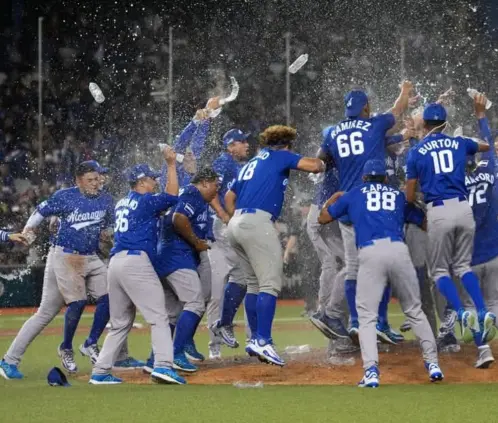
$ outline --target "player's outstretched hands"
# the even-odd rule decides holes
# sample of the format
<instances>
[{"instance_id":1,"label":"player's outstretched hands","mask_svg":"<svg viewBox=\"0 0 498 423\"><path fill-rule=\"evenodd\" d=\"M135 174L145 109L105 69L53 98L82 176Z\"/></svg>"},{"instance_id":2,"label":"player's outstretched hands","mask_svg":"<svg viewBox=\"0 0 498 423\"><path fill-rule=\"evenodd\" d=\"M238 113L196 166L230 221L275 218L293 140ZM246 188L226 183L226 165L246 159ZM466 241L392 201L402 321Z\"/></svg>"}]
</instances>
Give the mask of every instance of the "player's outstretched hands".
<instances>
[{"instance_id":1,"label":"player's outstretched hands","mask_svg":"<svg viewBox=\"0 0 498 423\"><path fill-rule=\"evenodd\" d=\"M163 150L163 156L167 164L167 165L172 166L170 165L175 165L176 161L176 154L175 150L171 147L170 146L166 146Z\"/></svg>"},{"instance_id":2,"label":"player's outstretched hands","mask_svg":"<svg viewBox=\"0 0 498 423\"><path fill-rule=\"evenodd\" d=\"M25 235L24 235L20 233L13 233L9 235L9 240L13 242L23 244L21 245L28 246L29 244L29 242Z\"/></svg>"},{"instance_id":3,"label":"player's outstretched hands","mask_svg":"<svg viewBox=\"0 0 498 423\"><path fill-rule=\"evenodd\" d=\"M402 137L403 135L403 140L408 140L412 138L416 138L417 132L415 129L415 126L413 118L409 117L404 120L404 123L405 127L401 132Z\"/></svg>"},{"instance_id":4,"label":"player's outstretched hands","mask_svg":"<svg viewBox=\"0 0 498 423\"><path fill-rule=\"evenodd\" d=\"M207 120L209 117L209 110L207 109L200 109L196 111L194 118L194 120L199 121Z\"/></svg>"},{"instance_id":5,"label":"player's outstretched hands","mask_svg":"<svg viewBox=\"0 0 498 423\"><path fill-rule=\"evenodd\" d=\"M207 103L206 108L211 110L215 110L221 107L220 103L219 102L221 97L220 96L216 96L216 97L209 98L208 102Z\"/></svg>"},{"instance_id":6,"label":"player's outstretched hands","mask_svg":"<svg viewBox=\"0 0 498 423\"><path fill-rule=\"evenodd\" d=\"M474 98L474 105L475 113L477 118L480 119L485 117L485 112L486 108L487 98L484 93L478 93Z\"/></svg>"},{"instance_id":7,"label":"player's outstretched hands","mask_svg":"<svg viewBox=\"0 0 498 423\"><path fill-rule=\"evenodd\" d=\"M451 86L450 88L438 97L437 103L447 106L451 104L452 103L454 99L456 94L454 90L453 90Z\"/></svg>"},{"instance_id":8,"label":"player's outstretched hands","mask_svg":"<svg viewBox=\"0 0 498 423\"><path fill-rule=\"evenodd\" d=\"M406 80L404 81L403 81L400 88L401 88L401 92L404 94L410 94L413 90L413 84L411 81L407 80Z\"/></svg>"},{"instance_id":9,"label":"player's outstretched hands","mask_svg":"<svg viewBox=\"0 0 498 423\"><path fill-rule=\"evenodd\" d=\"M200 253L201 252L206 251L210 248L207 242L207 241L198 239L195 245L195 247L196 251Z\"/></svg>"}]
</instances>

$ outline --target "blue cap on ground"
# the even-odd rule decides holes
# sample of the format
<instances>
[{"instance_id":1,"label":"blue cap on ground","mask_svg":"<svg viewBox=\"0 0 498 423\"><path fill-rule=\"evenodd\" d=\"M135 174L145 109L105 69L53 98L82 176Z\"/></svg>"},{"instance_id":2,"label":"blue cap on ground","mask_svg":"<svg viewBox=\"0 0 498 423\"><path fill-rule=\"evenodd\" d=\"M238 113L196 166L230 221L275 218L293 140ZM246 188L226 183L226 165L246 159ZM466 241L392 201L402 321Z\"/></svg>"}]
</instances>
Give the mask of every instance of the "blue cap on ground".
<instances>
[{"instance_id":1,"label":"blue cap on ground","mask_svg":"<svg viewBox=\"0 0 498 423\"><path fill-rule=\"evenodd\" d=\"M62 370L56 367L53 367L49 372L47 378L48 384L51 386L58 386L69 387L71 386Z\"/></svg>"},{"instance_id":2,"label":"blue cap on ground","mask_svg":"<svg viewBox=\"0 0 498 423\"><path fill-rule=\"evenodd\" d=\"M96 171L101 174L105 174L109 172L109 169L105 167L100 166L100 164L95 160L91 160L89 161L84 162L81 164L85 164L95 169L95 171Z\"/></svg>"},{"instance_id":3,"label":"blue cap on ground","mask_svg":"<svg viewBox=\"0 0 498 423\"><path fill-rule=\"evenodd\" d=\"M345 108L345 113L346 117L355 117L359 116L364 106L368 104L368 97L365 92L358 90L353 90L346 94L344 98Z\"/></svg>"},{"instance_id":4,"label":"blue cap on ground","mask_svg":"<svg viewBox=\"0 0 498 423\"><path fill-rule=\"evenodd\" d=\"M242 142L247 140L249 136L249 134L245 134L239 129L232 129L230 130L224 134L223 139L223 143L226 148L229 145L234 142Z\"/></svg>"},{"instance_id":5,"label":"blue cap on ground","mask_svg":"<svg viewBox=\"0 0 498 423\"><path fill-rule=\"evenodd\" d=\"M436 103L432 103L427 105L426 105L424 109L423 116L424 121L446 121L447 117L447 113L445 109L441 104Z\"/></svg>"},{"instance_id":6,"label":"blue cap on ground","mask_svg":"<svg viewBox=\"0 0 498 423\"><path fill-rule=\"evenodd\" d=\"M133 166L130 170L128 174L128 181L133 183L138 181L140 179L145 177L149 177L155 179L160 177L162 173L157 172L150 168L149 164L140 164Z\"/></svg>"},{"instance_id":7,"label":"blue cap on ground","mask_svg":"<svg viewBox=\"0 0 498 423\"><path fill-rule=\"evenodd\" d=\"M386 169L385 162L382 160L371 160L367 161L363 169L363 175L366 176L371 176L386 175Z\"/></svg>"}]
</instances>

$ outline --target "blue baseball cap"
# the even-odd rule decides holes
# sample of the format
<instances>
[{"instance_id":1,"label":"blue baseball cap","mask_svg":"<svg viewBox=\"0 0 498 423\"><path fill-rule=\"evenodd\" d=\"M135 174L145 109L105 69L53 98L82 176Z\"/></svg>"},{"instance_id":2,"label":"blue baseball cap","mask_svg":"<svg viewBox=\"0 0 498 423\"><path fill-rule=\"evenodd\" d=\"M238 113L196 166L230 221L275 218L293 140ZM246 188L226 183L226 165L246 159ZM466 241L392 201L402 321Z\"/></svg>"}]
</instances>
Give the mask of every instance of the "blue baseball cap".
<instances>
[{"instance_id":1,"label":"blue baseball cap","mask_svg":"<svg viewBox=\"0 0 498 423\"><path fill-rule=\"evenodd\" d=\"M138 181L140 179L145 177L149 177L155 179L159 178L161 175L160 171L159 173L150 168L149 164L138 164L131 168L128 174L128 181L133 183Z\"/></svg>"},{"instance_id":2,"label":"blue baseball cap","mask_svg":"<svg viewBox=\"0 0 498 423\"><path fill-rule=\"evenodd\" d=\"M249 134L245 134L239 129L232 129L230 130L224 134L223 139L223 143L226 148L229 145L234 142L244 142L248 140Z\"/></svg>"},{"instance_id":3,"label":"blue baseball cap","mask_svg":"<svg viewBox=\"0 0 498 423\"><path fill-rule=\"evenodd\" d=\"M445 107L440 104L436 103L432 103L425 106L423 114L423 120L426 121L446 121L447 117L447 113Z\"/></svg>"},{"instance_id":4,"label":"blue baseball cap","mask_svg":"<svg viewBox=\"0 0 498 423\"><path fill-rule=\"evenodd\" d=\"M101 174L105 174L109 172L109 169L105 167L100 166L100 164L95 160L89 160L91 161L86 161L81 164L85 164L95 169L95 171L96 171Z\"/></svg>"},{"instance_id":5,"label":"blue baseball cap","mask_svg":"<svg viewBox=\"0 0 498 423\"><path fill-rule=\"evenodd\" d=\"M51 386L58 386L69 387L71 386L62 370L56 367L53 367L49 372L47 378L48 384Z\"/></svg>"},{"instance_id":6,"label":"blue baseball cap","mask_svg":"<svg viewBox=\"0 0 498 423\"><path fill-rule=\"evenodd\" d=\"M368 97L364 91L358 90L353 90L346 94L344 98L345 107L346 109L345 113L346 117L355 117L359 116L364 106L368 104Z\"/></svg>"},{"instance_id":7,"label":"blue baseball cap","mask_svg":"<svg viewBox=\"0 0 498 423\"><path fill-rule=\"evenodd\" d=\"M363 175L366 176L373 176L386 175L386 169L385 162L381 160L374 159L372 160L367 161L363 169Z\"/></svg>"}]
</instances>

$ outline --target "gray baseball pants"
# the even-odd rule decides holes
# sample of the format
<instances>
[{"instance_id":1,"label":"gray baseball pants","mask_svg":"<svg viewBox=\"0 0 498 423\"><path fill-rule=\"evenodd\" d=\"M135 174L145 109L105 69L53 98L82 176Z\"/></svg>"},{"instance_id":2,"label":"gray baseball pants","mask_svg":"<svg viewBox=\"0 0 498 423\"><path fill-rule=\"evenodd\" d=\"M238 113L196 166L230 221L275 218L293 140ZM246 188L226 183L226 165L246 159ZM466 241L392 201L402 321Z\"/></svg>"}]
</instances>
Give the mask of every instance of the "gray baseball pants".
<instances>
[{"instance_id":1,"label":"gray baseball pants","mask_svg":"<svg viewBox=\"0 0 498 423\"><path fill-rule=\"evenodd\" d=\"M378 365L379 360L378 355L376 325L377 324L379 304L388 280L396 288L401 306L421 346L424 361L437 363L437 350L435 338L428 321L421 308L420 293L416 273L410 258L407 246L402 242L392 242L390 238L373 241L373 245L361 248L358 255L359 261L359 269L357 283L356 304L359 317L359 337L364 369Z\"/></svg>"},{"instance_id":2,"label":"gray baseball pants","mask_svg":"<svg viewBox=\"0 0 498 423\"><path fill-rule=\"evenodd\" d=\"M108 275L109 287L110 315L111 328L107 335L97 361L93 369L93 374L107 374L112 367L132 327L137 308L151 328L152 347L155 354L154 367L172 367L173 357L173 346L166 307L164 291L160 281L148 256L145 252L133 251L121 251L111 258Z\"/></svg>"}]
</instances>

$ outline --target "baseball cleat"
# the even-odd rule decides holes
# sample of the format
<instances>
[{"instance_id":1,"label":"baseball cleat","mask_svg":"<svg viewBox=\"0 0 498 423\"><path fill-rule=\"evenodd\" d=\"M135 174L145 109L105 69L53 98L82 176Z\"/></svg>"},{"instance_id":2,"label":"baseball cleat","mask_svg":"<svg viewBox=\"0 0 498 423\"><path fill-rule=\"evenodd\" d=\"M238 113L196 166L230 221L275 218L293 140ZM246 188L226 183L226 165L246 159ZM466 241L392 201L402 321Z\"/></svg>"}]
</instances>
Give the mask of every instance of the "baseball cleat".
<instances>
[{"instance_id":1,"label":"baseball cleat","mask_svg":"<svg viewBox=\"0 0 498 423\"><path fill-rule=\"evenodd\" d=\"M209 352L209 359L213 360L217 360L221 359L221 345L219 344L211 344L208 346Z\"/></svg>"},{"instance_id":2,"label":"baseball cleat","mask_svg":"<svg viewBox=\"0 0 498 423\"><path fill-rule=\"evenodd\" d=\"M269 364L271 364L283 367L285 365L285 361L279 356L274 347L271 340L270 341L266 341L262 339L257 340L251 340L246 348L246 352L251 356L257 356L260 361Z\"/></svg>"},{"instance_id":3,"label":"baseball cleat","mask_svg":"<svg viewBox=\"0 0 498 423\"><path fill-rule=\"evenodd\" d=\"M441 381L445 378L441 370L438 365L439 364L433 363L427 363L426 361L425 366L429 373L429 377L431 382L436 382Z\"/></svg>"},{"instance_id":4,"label":"baseball cleat","mask_svg":"<svg viewBox=\"0 0 498 423\"><path fill-rule=\"evenodd\" d=\"M411 330L411 325L406 319L400 327L400 330L402 333L407 332Z\"/></svg>"},{"instance_id":5,"label":"baseball cleat","mask_svg":"<svg viewBox=\"0 0 498 423\"><path fill-rule=\"evenodd\" d=\"M146 365L146 361L137 360L132 357L129 357L124 360L116 361L113 367L113 369L124 370L130 369L128 370L130 370L142 368Z\"/></svg>"},{"instance_id":6,"label":"baseball cleat","mask_svg":"<svg viewBox=\"0 0 498 423\"><path fill-rule=\"evenodd\" d=\"M113 385L120 384L124 381L120 378L116 377L111 374L93 374L89 380L89 384L98 385Z\"/></svg>"},{"instance_id":7,"label":"baseball cleat","mask_svg":"<svg viewBox=\"0 0 498 423\"><path fill-rule=\"evenodd\" d=\"M337 354L351 354L356 352L360 350L359 346L353 344L352 340L348 337L349 338L339 338L335 341L335 345L333 351Z\"/></svg>"},{"instance_id":8,"label":"baseball cleat","mask_svg":"<svg viewBox=\"0 0 498 423\"><path fill-rule=\"evenodd\" d=\"M490 312L486 312L483 321L482 343L487 343L491 341L495 337L496 333L496 316L494 313Z\"/></svg>"},{"instance_id":9,"label":"baseball cleat","mask_svg":"<svg viewBox=\"0 0 498 423\"><path fill-rule=\"evenodd\" d=\"M183 385L187 383L185 379L177 374L172 368L154 368L151 374L151 379L156 382L160 383L173 384Z\"/></svg>"},{"instance_id":10,"label":"baseball cleat","mask_svg":"<svg viewBox=\"0 0 498 423\"><path fill-rule=\"evenodd\" d=\"M375 388L379 387L379 372L377 367L376 366L372 366L366 370L364 375L362 379L358 384L358 387L363 388Z\"/></svg>"},{"instance_id":11,"label":"baseball cleat","mask_svg":"<svg viewBox=\"0 0 498 423\"><path fill-rule=\"evenodd\" d=\"M181 354L176 354L174 357L173 365L173 369L182 371L190 373L196 372L198 369L194 364L190 363L185 354L186 353L179 353Z\"/></svg>"},{"instance_id":12,"label":"baseball cleat","mask_svg":"<svg viewBox=\"0 0 498 423\"><path fill-rule=\"evenodd\" d=\"M4 378L8 380L17 379L23 379L23 374L18 370L18 366L17 365L9 364L3 360L1 361L0 362L0 375Z\"/></svg>"},{"instance_id":13,"label":"baseball cleat","mask_svg":"<svg viewBox=\"0 0 498 423\"><path fill-rule=\"evenodd\" d=\"M458 321L458 316L457 312L450 308L446 307L444 311L444 316L439 329L439 335L443 335L447 333L453 332L457 319Z\"/></svg>"},{"instance_id":14,"label":"baseball cleat","mask_svg":"<svg viewBox=\"0 0 498 423\"><path fill-rule=\"evenodd\" d=\"M58 355L61 361L62 366L69 372L67 373L76 373L78 370L77 366L74 359L74 354L73 350L66 349L62 349L60 345L58 348Z\"/></svg>"},{"instance_id":15,"label":"baseball cleat","mask_svg":"<svg viewBox=\"0 0 498 423\"><path fill-rule=\"evenodd\" d=\"M465 343L469 343L473 341L473 336L475 332L479 330L476 316L473 312L468 311L464 311L460 318L460 323L461 327L462 339Z\"/></svg>"},{"instance_id":16,"label":"baseball cleat","mask_svg":"<svg viewBox=\"0 0 498 423\"><path fill-rule=\"evenodd\" d=\"M79 350L82 356L85 356L90 358L92 364L94 364L97 362L98 356L100 352L99 348L97 344L94 344L86 346L84 344L80 345Z\"/></svg>"},{"instance_id":17,"label":"baseball cleat","mask_svg":"<svg viewBox=\"0 0 498 423\"><path fill-rule=\"evenodd\" d=\"M311 323L325 336L330 339L339 338L349 338L349 334L345 327L340 319L332 318L323 313L318 312L309 317Z\"/></svg>"},{"instance_id":18,"label":"baseball cleat","mask_svg":"<svg viewBox=\"0 0 498 423\"><path fill-rule=\"evenodd\" d=\"M349 336L351 339L353 343L353 344L358 346L360 345L359 338L359 329L357 325L356 323L356 325L352 325L350 329L348 330L349 334Z\"/></svg>"},{"instance_id":19,"label":"baseball cleat","mask_svg":"<svg viewBox=\"0 0 498 423\"><path fill-rule=\"evenodd\" d=\"M151 374L153 370L154 366L154 354L152 350L151 353L149 357L146 362L145 366L142 369L143 372L147 374Z\"/></svg>"},{"instance_id":20,"label":"baseball cleat","mask_svg":"<svg viewBox=\"0 0 498 423\"><path fill-rule=\"evenodd\" d=\"M205 356L198 351L197 352L196 346L194 342L191 343L186 345L184 350L186 355L189 360L197 362L201 362L205 360Z\"/></svg>"},{"instance_id":21,"label":"baseball cleat","mask_svg":"<svg viewBox=\"0 0 498 423\"><path fill-rule=\"evenodd\" d=\"M404 337L400 334L392 330L388 324L382 327L377 323L376 327L377 335L377 339L382 343L386 343L396 345L400 342L404 341Z\"/></svg>"},{"instance_id":22,"label":"baseball cleat","mask_svg":"<svg viewBox=\"0 0 498 423\"><path fill-rule=\"evenodd\" d=\"M231 348L238 348L239 344L235 337L233 329L233 325L223 326L220 325L220 319L214 323L209 328L213 334L221 339L224 344Z\"/></svg>"},{"instance_id":23,"label":"baseball cleat","mask_svg":"<svg viewBox=\"0 0 498 423\"><path fill-rule=\"evenodd\" d=\"M475 364L475 368L484 369L486 369L490 367L494 362L495 361L490 347L489 345L484 345L479 347L478 348L478 355L477 360Z\"/></svg>"},{"instance_id":24,"label":"baseball cleat","mask_svg":"<svg viewBox=\"0 0 498 423\"><path fill-rule=\"evenodd\" d=\"M436 341L438 352L445 352L449 353L454 352L459 352L461 348L453 332L450 332L443 335L440 334L436 339Z\"/></svg>"}]
</instances>

